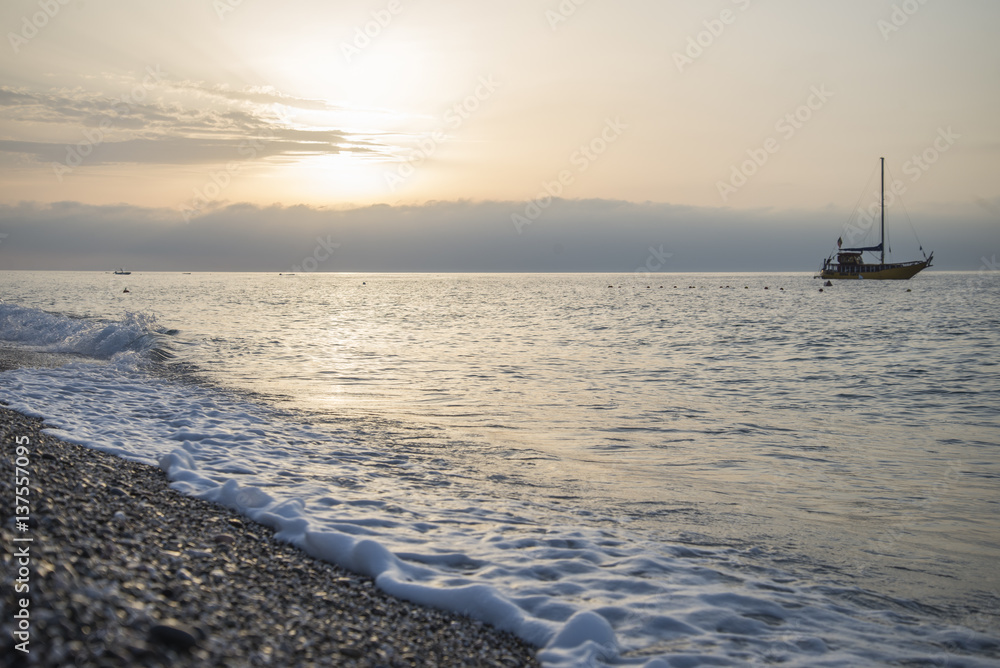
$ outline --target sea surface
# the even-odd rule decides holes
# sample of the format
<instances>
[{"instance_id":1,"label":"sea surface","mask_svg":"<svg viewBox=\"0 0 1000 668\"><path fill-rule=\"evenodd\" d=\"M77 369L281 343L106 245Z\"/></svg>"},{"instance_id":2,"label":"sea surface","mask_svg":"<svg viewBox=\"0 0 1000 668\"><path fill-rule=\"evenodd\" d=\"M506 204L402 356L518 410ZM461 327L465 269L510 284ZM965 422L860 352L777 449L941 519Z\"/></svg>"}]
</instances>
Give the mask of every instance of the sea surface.
<instances>
[{"instance_id":1,"label":"sea surface","mask_svg":"<svg viewBox=\"0 0 1000 668\"><path fill-rule=\"evenodd\" d=\"M376 578L378 586L402 598L471 614L534 642L545 665L1000 666L1000 274L929 272L906 282L844 281L825 288L810 274L339 274L0 272L0 339L5 345L58 354L54 367L0 372L0 401L46 420L65 439L161 466L181 491L224 503L268 525L308 552Z\"/></svg>"}]
</instances>

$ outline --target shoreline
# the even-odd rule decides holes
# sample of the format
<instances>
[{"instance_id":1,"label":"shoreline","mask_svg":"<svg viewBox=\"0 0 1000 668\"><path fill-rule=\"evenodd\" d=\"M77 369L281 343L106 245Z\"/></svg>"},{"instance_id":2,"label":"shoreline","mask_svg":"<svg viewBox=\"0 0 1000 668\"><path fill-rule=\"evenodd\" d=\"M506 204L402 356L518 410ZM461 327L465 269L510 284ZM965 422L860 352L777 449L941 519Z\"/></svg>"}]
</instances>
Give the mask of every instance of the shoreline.
<instances>
[{"instance_id":1,"label":"shoreline","mask_svg":"<svg viewBox=\"0 0 1000 668\"><path fill-rule=\"evenodd\" d=\"M536 650L512 635L469 618L396 599L376 588L372 580L309 556L296 547L275 540L273 531L227 508L173 491L163 470L66 442L41 432L44 423L0 405L0 487L5 501L0 531L5 548L0 625L3 665L152 666L222 665L443 666L537 666ZM13 593L18 569L14 552L27 536L30 553L29 654L15 650L18 597ZM28 532L17 532L14 519L15 449L24 443L30 463L30 516ZM7 350L0 354L0 371L29 361Z\"/></svg>"}]
</instances>

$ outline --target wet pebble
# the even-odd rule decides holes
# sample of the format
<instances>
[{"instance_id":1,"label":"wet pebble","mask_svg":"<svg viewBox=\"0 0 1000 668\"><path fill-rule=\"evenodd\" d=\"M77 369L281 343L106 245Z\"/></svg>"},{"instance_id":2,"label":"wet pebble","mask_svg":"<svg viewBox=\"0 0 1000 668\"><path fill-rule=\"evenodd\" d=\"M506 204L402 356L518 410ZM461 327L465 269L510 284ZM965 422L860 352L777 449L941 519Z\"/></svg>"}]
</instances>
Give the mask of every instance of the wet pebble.
<instances>
[{"instance_id":1,"label":"wet pebble","mask_svg":"<svg viewBox=\"0 0 1000 668\"><path fill-rule=\"evenodd\" d=\"M154 641L183 650L189 650L197 644L197 639L193 633L178 626L159 624L152 627L149 632L149 638Z\"/></svg>"}]
</instances>

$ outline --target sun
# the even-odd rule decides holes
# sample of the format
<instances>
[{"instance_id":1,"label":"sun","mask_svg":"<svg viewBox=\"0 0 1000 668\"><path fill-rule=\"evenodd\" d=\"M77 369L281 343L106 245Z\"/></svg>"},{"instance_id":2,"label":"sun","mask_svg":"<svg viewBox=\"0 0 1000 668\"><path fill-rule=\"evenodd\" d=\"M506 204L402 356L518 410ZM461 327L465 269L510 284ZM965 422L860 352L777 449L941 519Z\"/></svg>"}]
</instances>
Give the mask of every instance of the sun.
<instances>
[{"instance_id":1,"label":"sun","mask_svg":"<svg viewBox=\"0 0 1000 668\"><path fill-rule=\"evenodd\" d=\"M349 152L304 158L295 164L283 168L279 182L274 185L283 189L287 195L315 203L348 202L359 205L369 204L384 201L390 193L383 174L389 167L389 163L362 157Z\"/></svg>"}]
</instances>

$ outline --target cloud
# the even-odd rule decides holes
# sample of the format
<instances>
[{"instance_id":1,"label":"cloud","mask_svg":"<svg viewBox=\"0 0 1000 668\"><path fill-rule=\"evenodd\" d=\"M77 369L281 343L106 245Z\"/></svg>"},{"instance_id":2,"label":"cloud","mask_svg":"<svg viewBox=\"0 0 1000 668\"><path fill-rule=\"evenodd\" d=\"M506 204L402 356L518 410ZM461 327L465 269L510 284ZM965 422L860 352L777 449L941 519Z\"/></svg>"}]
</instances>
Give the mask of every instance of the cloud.
<instances>
[{"instance_id":1,"label":"cloud","mask_svg":"<svg viewBox=\"0 0 1000 668\"><path fill-rule=\"evenodd\" d=\"M251 87L241 90L236 90L220 84L214 85L209 85L203 82L183 81L175 81L168 84L172 89L195 92L207 97L213 97L231 101L251 103L259 105L280 105L307 110L323 110L328 111L341 110L339 106L331 104L325 100L301 98L285 94L272 87Z\"/></svg>"},{"instance_id":2,"label":"cloud","mask_svg":"<svg viewBox=\"0 0 1000 668\"><path fill-rule=\"evenodd\" d=\"M0 207L0 232L8 235L0 246L0 268L103 270L124 264L137 270L218 271L290 271L328 244L340 244L336 252L315 267L323 271L454 272L566 271L631 272L646 265L653 252L672 255L656 269L660 271L814 271L834 246L845 216L838 211L741 211L607 200L557 200L519 235L511 221L511 213L524 210L525 202L435 202L417 206L374 206L339 211L305 206L233 205L198 216L185 224L177 211L129 206L95 206L66 202L48 205L32 203ZM989 217L971 211L953 216L946 233L933 220L914 217L926 248L935 251L938 269L979 269L981 255L1000 253L1000 231Z\"/></svg>"},{"instance_id":3,"label":"cloud","mask_svg":"<svg viewBox=\"0 0 1000 668\"><path fill-rule=\"evenodd\" d=\"M163 84L164 91L194 91L209 99L156 97L161 92L148 82L115 99L99 92L78 89L40 92L0 86L0 119L8 137L0 141L0 152L27 155L42 163L66 161L69 148L82 142L88 149L85 167L111 163L154 165L221 163L244 158L252 152L254 158L296 157L347 152L378 157L392 153L381 137L327 128L297 127L275 104L327 109L332 107L323 101L294 98L269 89L231 90L221 86L211 87L188 82ZM140 101L136 91L143 91Z\"/></svg>"},{"instance_id":4,"label":"cloud","mask_svg":"<svg viewBox=\"0 0 1000 668\"><path fill-rule=\"evenodd\" d=\"M0 117L5 120L30 123L78 123L89 117L98 116L109 111L111 102L103 96L85 93L81 91L65 94L59 92L41 93L4 87L0 87Z\"/></svg>"},{"instance_id":5,"label":"cloud","mask_svg":"<svg viewBox=\"0 0 1000 668\"><path fill-rule=\"evenodd\" d=\"M290 141L267 137L253 137L238 139L204 139L180 137L164 137L100 143L87 156L86 165L121 163L140 164L188 164L205 163L216 164L251 157L258 159L285 155L334 154L346 150L364 150L352 148L341 148L336 140L331 141L333 134L311 141ZM59 162L67 159L67 145L41 142L21 142L0 140L0 151L31 155L41 162Z\"/></svg>"}]
</instances>

